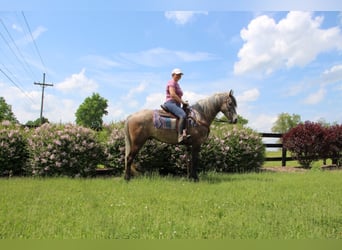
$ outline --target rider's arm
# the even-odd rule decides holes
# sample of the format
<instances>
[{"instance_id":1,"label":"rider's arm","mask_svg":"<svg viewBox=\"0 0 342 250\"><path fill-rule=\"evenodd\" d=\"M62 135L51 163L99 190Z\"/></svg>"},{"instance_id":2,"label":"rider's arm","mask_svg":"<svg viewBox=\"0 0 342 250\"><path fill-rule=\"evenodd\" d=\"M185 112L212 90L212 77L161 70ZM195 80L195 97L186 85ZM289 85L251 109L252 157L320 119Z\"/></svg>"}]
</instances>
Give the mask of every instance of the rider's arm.
<instances>
[{"instance_id":1,"label":"rider's arm","mask_svg":"<svg viewBox=\"0 0 342 250\"><path fill-rule=\"evenodd\" d=\"M179 103L183 104L183 105L187 103L183 101L176 93L176 91L174 87L170 86L169 87L169 92L172 99Z\"/></svg>"}]
</instances>

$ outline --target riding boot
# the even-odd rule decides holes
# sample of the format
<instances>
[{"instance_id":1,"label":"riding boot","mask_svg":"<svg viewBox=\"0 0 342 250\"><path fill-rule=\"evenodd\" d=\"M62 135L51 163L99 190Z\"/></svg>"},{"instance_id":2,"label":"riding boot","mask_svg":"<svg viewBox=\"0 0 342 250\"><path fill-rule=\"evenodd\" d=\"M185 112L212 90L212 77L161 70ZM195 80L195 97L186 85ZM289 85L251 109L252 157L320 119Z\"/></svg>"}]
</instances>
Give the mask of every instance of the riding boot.
<instances>
[{"instance_id":1,"label":"riding boot","mask_svg":"<svg viewBox=\"0 0 342 250\"><path fill-rule=\"evenodd\" d=\"M179 118L178 125L178 143L182 142L184 139L183 133L184 127L184 118Z\"/></svg>"}]
</instances>

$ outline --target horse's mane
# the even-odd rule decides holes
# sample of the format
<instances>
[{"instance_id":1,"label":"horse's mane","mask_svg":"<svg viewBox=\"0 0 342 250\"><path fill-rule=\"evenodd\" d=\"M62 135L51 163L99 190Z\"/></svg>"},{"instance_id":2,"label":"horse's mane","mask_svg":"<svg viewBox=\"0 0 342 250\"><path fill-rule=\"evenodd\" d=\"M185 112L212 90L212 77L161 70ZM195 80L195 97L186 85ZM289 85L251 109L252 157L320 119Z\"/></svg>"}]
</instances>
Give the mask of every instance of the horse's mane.
<instances>
[{"instance_id":1,"label":"horse's mane","mask_svg":"<svg viewBox=\"0 0 342 250\"><path fill-rule=\"evenodd\" d=\"M225 98L229 97L229 93L216 93L206 98L202 99L195 103L192 107L198 111L203 114L210 114L217 113L222 103L222 99ZM235 97L232 95L230 96L234 106L237 107L237 103Z\"/></svg>"}]
</instances>

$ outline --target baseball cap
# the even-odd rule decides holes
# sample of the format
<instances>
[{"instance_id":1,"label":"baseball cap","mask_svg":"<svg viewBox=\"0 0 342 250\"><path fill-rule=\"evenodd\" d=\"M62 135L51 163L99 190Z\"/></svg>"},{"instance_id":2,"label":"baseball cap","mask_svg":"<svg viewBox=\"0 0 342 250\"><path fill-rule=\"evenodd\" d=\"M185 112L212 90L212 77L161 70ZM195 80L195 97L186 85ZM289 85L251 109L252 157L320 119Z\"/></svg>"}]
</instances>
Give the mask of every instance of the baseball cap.
<instances>
[{"instance_id":1,"label":"baseball cap","mask_svg":"<svg viewBox=\"0 0 342 250\"><path fill-rule=\"evenodd\" d=\"M177 68L176 68L172 70L172 75L175 74L179 74L183 75L183 73L181 69Z\"/></svg>"}]
</instances>

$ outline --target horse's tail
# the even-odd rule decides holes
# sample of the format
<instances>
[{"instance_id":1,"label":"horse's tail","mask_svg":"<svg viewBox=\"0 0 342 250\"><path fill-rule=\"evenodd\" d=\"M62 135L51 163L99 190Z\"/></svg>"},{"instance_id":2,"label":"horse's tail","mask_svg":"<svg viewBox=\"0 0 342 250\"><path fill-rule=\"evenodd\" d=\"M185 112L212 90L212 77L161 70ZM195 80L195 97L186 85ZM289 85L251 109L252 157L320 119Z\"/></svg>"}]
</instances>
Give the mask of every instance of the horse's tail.
<instances>
[{"instance_id":1,"label":"horse's tail","mask_svg":"<svg viewBox=\"0 0 342 250\"><path fill-rule=\"evenodd\" d=\"M124 130L125 136L125 170L127 167L127 162L128 156L131 150L131 140L129 132L129 117L128 117L125 122Z\"/></svg>"}]
</instances>

